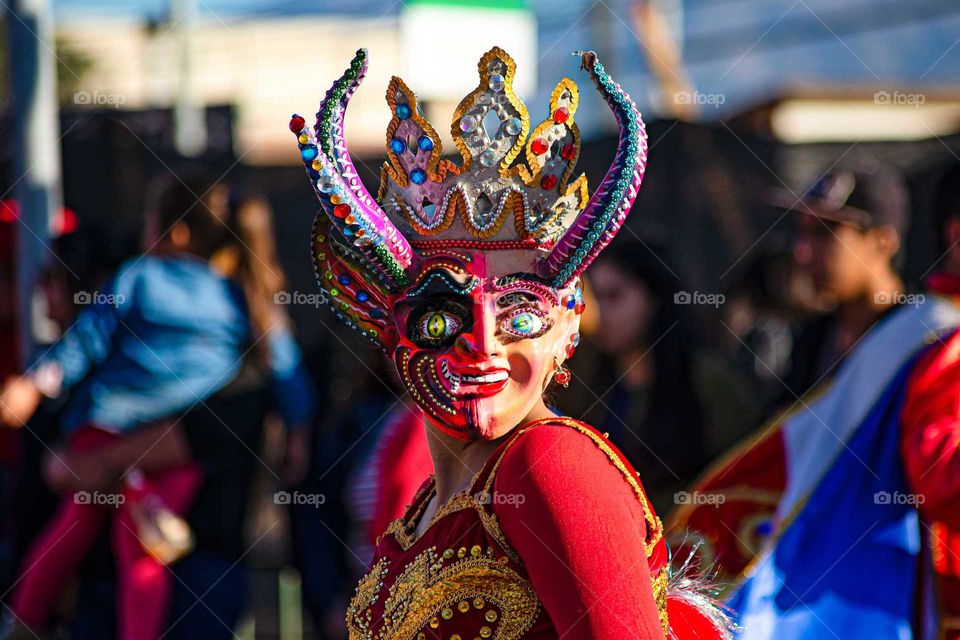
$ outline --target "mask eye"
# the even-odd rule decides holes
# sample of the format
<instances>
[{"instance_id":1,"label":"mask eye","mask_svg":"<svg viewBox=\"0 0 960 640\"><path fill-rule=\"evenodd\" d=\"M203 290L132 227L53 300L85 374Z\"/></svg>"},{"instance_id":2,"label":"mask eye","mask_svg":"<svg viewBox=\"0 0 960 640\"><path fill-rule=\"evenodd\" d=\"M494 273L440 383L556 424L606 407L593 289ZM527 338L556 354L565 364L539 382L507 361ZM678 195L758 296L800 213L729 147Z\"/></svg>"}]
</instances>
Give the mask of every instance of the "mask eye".
<instances>
[{"instance_id":1,"label":"mask eye","mask_svg":"<svg viewBox=\"0 0 960 640\"><path fill-rule=\"evenodd\" d=\"M420 347L434 347L441 346L449 342L451 338L459 334L464 325L461 319L455 312L444 309L431 309L419 316L410 333L410 338Z\"/></svg>"},{"instance_id":2,"label":"mask eye","mask_svg":"<svg viewBox=\"0 0 960 640\"><path fill-rule=\"evenodd\" d=\"M507 333L518 338L531 338L540 336L544 333L552 326L549 319L546 314L537 310L529 309L525 309L512 314L503 320L502 329Z\"/></svg>"}]
</instances>

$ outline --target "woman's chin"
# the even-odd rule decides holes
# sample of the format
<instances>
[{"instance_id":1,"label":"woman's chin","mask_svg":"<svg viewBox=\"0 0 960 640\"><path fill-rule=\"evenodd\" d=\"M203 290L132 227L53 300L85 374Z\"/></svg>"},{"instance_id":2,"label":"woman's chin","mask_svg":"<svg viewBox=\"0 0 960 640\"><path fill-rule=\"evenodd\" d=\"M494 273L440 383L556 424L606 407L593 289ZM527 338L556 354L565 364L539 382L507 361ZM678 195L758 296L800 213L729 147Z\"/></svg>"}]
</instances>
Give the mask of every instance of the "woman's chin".
<instances>
[{"instance_id":1,"label":"woman's chin","mask_svg":"<svg viewBox=\"0 0 960 640\"><path fill-rule=\"evenodd\" d=\"M522 422L526 414L524 408L512 402L507 402L502 392L491 396L463 398L451 407L454 411L450 415L450 419L439 425L444 432L457 439L467 441L494 441L506 435L515 427Z\"/></svg>"}]
</instances>

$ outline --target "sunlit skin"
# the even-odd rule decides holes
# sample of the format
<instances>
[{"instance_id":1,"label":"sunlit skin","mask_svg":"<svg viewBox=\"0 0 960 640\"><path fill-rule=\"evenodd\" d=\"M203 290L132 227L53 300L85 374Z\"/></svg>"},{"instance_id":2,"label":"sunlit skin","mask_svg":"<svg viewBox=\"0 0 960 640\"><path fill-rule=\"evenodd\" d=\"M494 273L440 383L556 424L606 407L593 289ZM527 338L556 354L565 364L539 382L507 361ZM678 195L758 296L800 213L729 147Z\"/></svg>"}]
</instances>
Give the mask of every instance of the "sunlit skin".
<instances>
[{"instance_id":1,"label":"sunlit skin","mask_svg":"<svg viewBox=\"0 0 960 640\"><path fill-rule=\"evenodd\" d=\"M657 313L657 302L645 285L639 278L632 276L615 263L600 256L591 269L589 279L598 308L603 328L594 338L605 352L615 354L642 346L649 338L645 334Z\"/></svg>"},{"instance_id":2,"label":"sunlit skin","mask_svg":"<svg viewBox=\"0 0 960 640\"><path fill-rule=\"evenodd\" d=\"M658 311L658 302L642 280L630 274L617 264L601 256L592 266L589 279L597 306L603 329L592 336L604 353L614 358L625 383L631 387L638 387L649 382L654 374L654 359L649 352L650 331Z\"/></svg>"},{"instance_id":3,"label":"sunlit skin","mask_svg":"<svg viewBox=\"0 0 960 640\"><path fill-rule=\"evenodd\" d=\"M509 251L488 252L455 250L424 259L406 292L392 300L399 339L393 358L405 387L424 411L430 427L453 439L468 442L497 440L524 422L549 414L541 397L558 363L566 358L566 347L578 328L578 315L564 303L573 288L559 292L531 274L530 253Z\"/></svg>"},{"instance_id":4,"label":"sunlit skin","mask_svg":"<svg viewBox=\"0 0 960 640\"><path fill-rule=\"evenodd\" d=\"M827 301L837 304L849 303L871 295L876 291L885 291L896 277L889 264L899 248L899 236L893 228L888 226L865 230L849 225L801 213L796 216L798 235L794 252L798 266L807 271L816 290Z\"/></svg>"}]
</instances>

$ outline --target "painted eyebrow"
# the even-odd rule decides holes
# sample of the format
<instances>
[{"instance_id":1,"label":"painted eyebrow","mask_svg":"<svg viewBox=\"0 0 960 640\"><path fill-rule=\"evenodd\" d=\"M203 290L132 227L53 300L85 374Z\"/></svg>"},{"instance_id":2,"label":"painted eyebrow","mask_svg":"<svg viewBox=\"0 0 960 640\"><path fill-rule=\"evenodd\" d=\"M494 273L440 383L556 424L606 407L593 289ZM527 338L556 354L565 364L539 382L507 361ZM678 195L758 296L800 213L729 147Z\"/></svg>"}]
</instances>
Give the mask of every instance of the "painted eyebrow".
<instances>
[{"instance_id":1,"label":"painted eyebrow","mask_svg":"<svg viewBox=\"0 0 960 640\"><path fill-rule=\"evenodd\" d=\"M448 293L459 295L468 295L477 285L478 279L472 276L464 283L459 283L452 277L450 265L435 265L435 266L424 271L420 274L407 294L407 297L417 297L425 294ZM456 273L464 273L464 270L458 268Z\"/></svg>"},{"instance_id":2,"label":"painted eyebrow","mask_svg":"<svg viewBox=\"0 0 960 640\"><path fill-rule=\"evenodd\" d=\"M556 307L560 302L559 295L556 290L543 282L532 278L529 274L522 273L520 274L511 274L498 279L493 286L493 290L502 293L520 290L538 295L541 299L546 301Z\"/></svg>"}]
</instances>

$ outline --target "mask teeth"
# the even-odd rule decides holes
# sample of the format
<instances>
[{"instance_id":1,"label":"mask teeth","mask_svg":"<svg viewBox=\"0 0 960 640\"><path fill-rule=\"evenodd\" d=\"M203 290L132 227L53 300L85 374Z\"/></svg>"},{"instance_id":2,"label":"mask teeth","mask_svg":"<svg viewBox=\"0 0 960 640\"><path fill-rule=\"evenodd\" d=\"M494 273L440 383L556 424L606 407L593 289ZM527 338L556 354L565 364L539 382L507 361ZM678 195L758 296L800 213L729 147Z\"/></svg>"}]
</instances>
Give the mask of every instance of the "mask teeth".
<instances>
[{"instance_id":1,"label":"mask teeth","mask_svg":"<svg viewBox=\"0 0 960 640\"><path fill-rule=\"evenodd\" d=\"M441 371L444 377L451 386L450 392L455 393L458 391L460 384L460 379L459 375L455 375L450 372L447 362L443 361L441 364Z\"/></svg>"}]
</instances>

